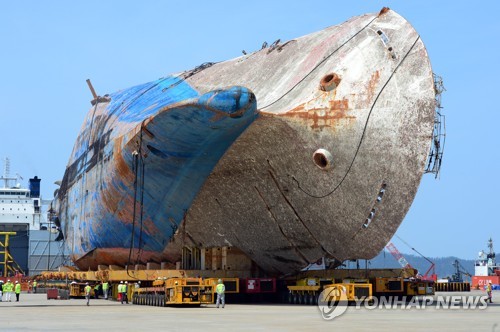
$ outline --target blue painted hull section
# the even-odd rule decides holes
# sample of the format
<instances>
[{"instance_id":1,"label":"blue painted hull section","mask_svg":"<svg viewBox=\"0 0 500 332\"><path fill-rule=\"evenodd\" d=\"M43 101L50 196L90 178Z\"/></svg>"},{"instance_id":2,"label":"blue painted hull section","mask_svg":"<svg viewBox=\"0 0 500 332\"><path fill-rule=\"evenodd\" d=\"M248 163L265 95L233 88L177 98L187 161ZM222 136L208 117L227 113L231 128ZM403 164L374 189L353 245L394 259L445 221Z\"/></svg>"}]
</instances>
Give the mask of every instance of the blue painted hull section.
<instances>
[{"instance_id":1,"label":"blue painted hull section","mask_svg":"<svg viewBox=\"0 0 500 332\"><path fill-rule=\"evenodd\" d=\"M227 149L234 141L257 117L255 96L247 88L237 87L213 91L200 95L180 78L171 77L111 94L111 102L104 108L96 107L90 111L78 140L60 192L61 210L61 220L72 220L64 225L64 232L73 257L76 261L95 249L119 248L144 252L144 260L154 259L166 246L178 228L197 193L216 164ZM78 215L73 211L82 211Z\"/></svg>"}]
</instances>

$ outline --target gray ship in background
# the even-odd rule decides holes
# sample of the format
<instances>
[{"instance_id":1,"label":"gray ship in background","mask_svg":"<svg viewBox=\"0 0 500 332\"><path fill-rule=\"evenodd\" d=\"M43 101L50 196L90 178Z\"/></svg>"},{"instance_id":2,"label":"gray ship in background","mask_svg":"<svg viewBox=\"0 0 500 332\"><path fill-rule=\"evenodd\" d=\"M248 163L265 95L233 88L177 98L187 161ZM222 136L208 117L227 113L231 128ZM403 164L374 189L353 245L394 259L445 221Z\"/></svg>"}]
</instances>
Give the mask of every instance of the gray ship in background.
<instances>
[{"instance_id":1,"label":"gray ship in background","mask_svg":"<svg viewBox=\"0 0 500 332\"><path fill-rule=\"evenodd\" d=\"M0 259L0 276L11 276L17 273L33 276L47 270L53 270L64 264L71 264L65 259L64 250L64 244L58 228L46 214L45 207L52 202L43 200L40 194L40 186L41 180L36 176L29 180L29 188L24 188L19 181L24 180L20 175L10 176L10 159L4 158L4 173L0 178L0 243L6 244L4 232L13 232L17 233L8 236L8 253L12 256L5 260L5 249L2 245ZM9 264L3 264L9 260L13 261Z\"/></svg>"}]
</instances>

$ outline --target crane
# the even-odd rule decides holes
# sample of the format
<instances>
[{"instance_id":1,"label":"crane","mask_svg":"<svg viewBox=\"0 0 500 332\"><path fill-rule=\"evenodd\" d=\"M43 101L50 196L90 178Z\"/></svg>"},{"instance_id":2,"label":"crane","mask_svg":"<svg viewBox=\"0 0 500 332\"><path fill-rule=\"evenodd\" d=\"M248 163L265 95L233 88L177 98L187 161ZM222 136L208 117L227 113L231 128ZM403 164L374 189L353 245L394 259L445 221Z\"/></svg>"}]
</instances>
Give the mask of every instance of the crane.
<instances>
[{"instance_id":1,"label":"crane","mask_svg":"<svg viewBox=\"0 0 500 332\"><path fill-rule=\"evenodd\" d=\"M452 265L455 267L455 273L452 275L451 280L453 282L463 282L463 275L465 275L469 277L470 279L471 275L460 263L457 259L456 259Z\"/></svg>"},{"instance_id":2,"label":"crane","mask_svg":"<svg viewBox=\"0 0 500 332\"><path fill-rule=\"evenodd\" d=\"M427 271L422 276L418 276L419 279L433 281L437 281L437 276L435 273L435 263L433 262L403 240L397 237L402 241L418 254L426 260L431 264ZM391 241L386 246L386 247L404 269L412 269L417 270L413 268L395 246Z\"/></svg>"},{"instance_id":3,"label":"crane","mask_svg":"<svg viewBox=\"0 0 500 332\"><path fill-rule=\"evenodd\" d=\"M402 267L405 270L414 270L415 272L412 274L416 274L417 270L411 266L406 259L399 251L392 242L389 242L386 246L387 250L389 251Z\"/></svg>"},{"instance_id":4,"label":"crane","mask_svg":"<svg viewBox=\"0 0 500 332\"><path fill-rule=\"evenodd\" d=\"M435 272L435 263L433 262L428 258L422 254L409 244L397 235L395 236L404 243L419 255L423 258L430 263L430 266L425 273L420 279L427 280L437 281L437 276Z\"/></svg>"}]
</instances>

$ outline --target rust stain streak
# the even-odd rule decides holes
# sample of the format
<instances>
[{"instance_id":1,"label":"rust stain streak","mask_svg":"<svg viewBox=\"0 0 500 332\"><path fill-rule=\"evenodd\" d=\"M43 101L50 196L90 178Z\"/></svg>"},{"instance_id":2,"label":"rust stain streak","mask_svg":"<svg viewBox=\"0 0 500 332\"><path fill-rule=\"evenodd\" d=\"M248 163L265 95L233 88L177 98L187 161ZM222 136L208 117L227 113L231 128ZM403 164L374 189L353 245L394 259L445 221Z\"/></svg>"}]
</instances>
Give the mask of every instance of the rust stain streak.
<instances>
[{"instance_id":1,"label":"rust stain streak","mask_svg":"<svg viewBox=\"0 0 500 332\"><path fill-rule=\"evenodd\" d=\"M373 101L375 96L377 95L378 91L375 90L380 80L380 72L377 70L372 74L370 79L368 83L366 97L366 101L365 101L367 106L370 107Z\"/></svg>"},{"instance_id":2,"label":"rust stain streak","mask_svg":"<svg viewBox=\"0 0 500 332\"><path fill-rule=\"evenodd\" d=\"M116 214L120 220L121 220L125 223L131 223L130 216L132 214L134 202L133 203L133 198L125 198L129 196L123 194L123 192L112 183L107 183L106 189L102 193L103 206L111 212ZM122 137L116 139L113 159L117 173L119 178L124 179L125 183L134 183L134 174L124 159L121 148Z\"/></svg>"},{"instance_id":3,"label":"rust stain streak","mask_svg":"<svg viewBox=\"0 0 500 332\"><path fill-rule=\"evenodd\" d=\"M356 117L348 114L349 110L349 100L345 98L340 100L331 99L317 104L317 98L306 103L299 105L287 112L280 115L282 116L304 120L313 130L321 130L325 128L329 128L334 129L340 126L344 126L346 121L348 123L355 120ZM322 107L319 105L325 105Z\"/></svg>"}]
</instances>

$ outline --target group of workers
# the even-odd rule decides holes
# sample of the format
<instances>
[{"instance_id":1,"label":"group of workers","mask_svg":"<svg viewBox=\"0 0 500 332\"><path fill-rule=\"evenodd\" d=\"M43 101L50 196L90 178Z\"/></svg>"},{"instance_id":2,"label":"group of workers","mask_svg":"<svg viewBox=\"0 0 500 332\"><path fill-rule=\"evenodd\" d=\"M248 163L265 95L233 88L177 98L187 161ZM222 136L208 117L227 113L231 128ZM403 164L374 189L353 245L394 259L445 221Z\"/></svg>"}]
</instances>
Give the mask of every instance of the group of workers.
<instances>
[{"instance_id":1,"label":"group of workers","mask_svg":"<svg viewBox=\"0 0 500 332\"><path fill-rule=\"evenodd\" d=\"M94 297L98 300L101 289L105 300L108 300L108 294L110 287L110 282L104 281L100 284L96 284L94 287ZM128 305L128 299L127 295L128 287L128 282L123 283L122 280L118 286L119 299L123 305L124 300ZM87 302L87 306L89 305L91 294L92 288L87 281L84 291Z\"/></svg>"},{"instance_id":2,"label":"group of workers","mask_svg":"<svg viewBox=\"0 0 500 332\"><path fill-rule=\"evenodd\" d=\"M216 307L219 308L220 304L224 309L225 305L225 286L220 278L216 287L217 298L216 303ZM118 294L118 300L121 301L121 304L125 303L128 304L128 282L121 281L117 288ZM104 297L107 301L108 297L109 283L104 281L102 284L98 284L94 286L94 295L97 300L98 294L102 286ZM87 300L86 305L89 306L91 296L91 292L92 288L87 281L84 289L86 300ZM136 288L140 285L136 284Z\"/></svg>"},{"instance_id":3,"label":"group of workers","mask_svg":"<svg viewBox=\"0 0 500 332\"><path fill-rule=\"evenodd\" d=\"M5 301L7 302L11 302L12 300L12 294L15 293L16 297L16 302L20 302L19 301L21 290L21 284L16 280L14 285L9 278L5 284L2 279L1 281L0 279L0 302L4 301L3 300L3 296L5 293Z\"/></svg>"},{"instance_id":4,"label":"group of workers","mask_svg":"<svg viewBox=\"0 0 500 332\"><path fill-rule=\"evenodd\" d=\"M102 288L102 292L105 300L108 300L108 293L110 286L109 282L105 281L104 281L100 284L96 284L94 287L94 296L97 300L99 298L99 294ZM92 287L90 286L88 282L87 282L85 287L84 288L85 298L86 296L87 302L87 306L89 305L91 294Z\"/></svg>"},{"instance_id":5,"label":"group of workers","mask_svg":"<svg viewBox=\"0 0 500 332\"><path fill-rule=\"evenodd\" d=\"M1 279L0 282L0 302L3 301L3 296L5 293L5 301L10 302L12 301L12 295L14 292L18 303L21 291L21 284L16 280L14 285L9 278L5 284ZM216 305L217 309L221 304L225 308L225 286L220 278L216 287L217 298ZM118 287L118 297L122 304L124 303L128 304L128 282L121 281ZM94 286L94 295L97 300L101 288L105 299L108 300L108 292L110 287L109 282L105 281ZM85 303L89 306L92 288L87 281L84 291L87 302ZM32 287L33 291L36 293L37 284L34 280Z\"/></svg>"},{"instance_id":6,"label":"group of workers","mask_svg":"<svg viewBox=\"0 0 500 332\"><path fill-rule=\"evenodd\" d=\"M16 280L14 285L9 278L5 284L2 279L0 282L0 302L3 301L3 296L5 293L5 301L11 302L12 294L15 293L16 297L16 302L19 302L19 299L21 291L21 284ZM225 306L225 286L220 278L216 287L217 298L216 305L217 309L221 303L223 309ZM122 305L124 302L128 305L128 281L118 283L118 297ZM101 288L106 301L108 298L108 293L110 285L106 280L100 284L94 285L94 295L97 300ZM87 281L84 291L87 302L85 303L89 306L92 288ZM36 291L37 283L34 281L32 286L35 293Z\"/></svg>"}]
</instances>

